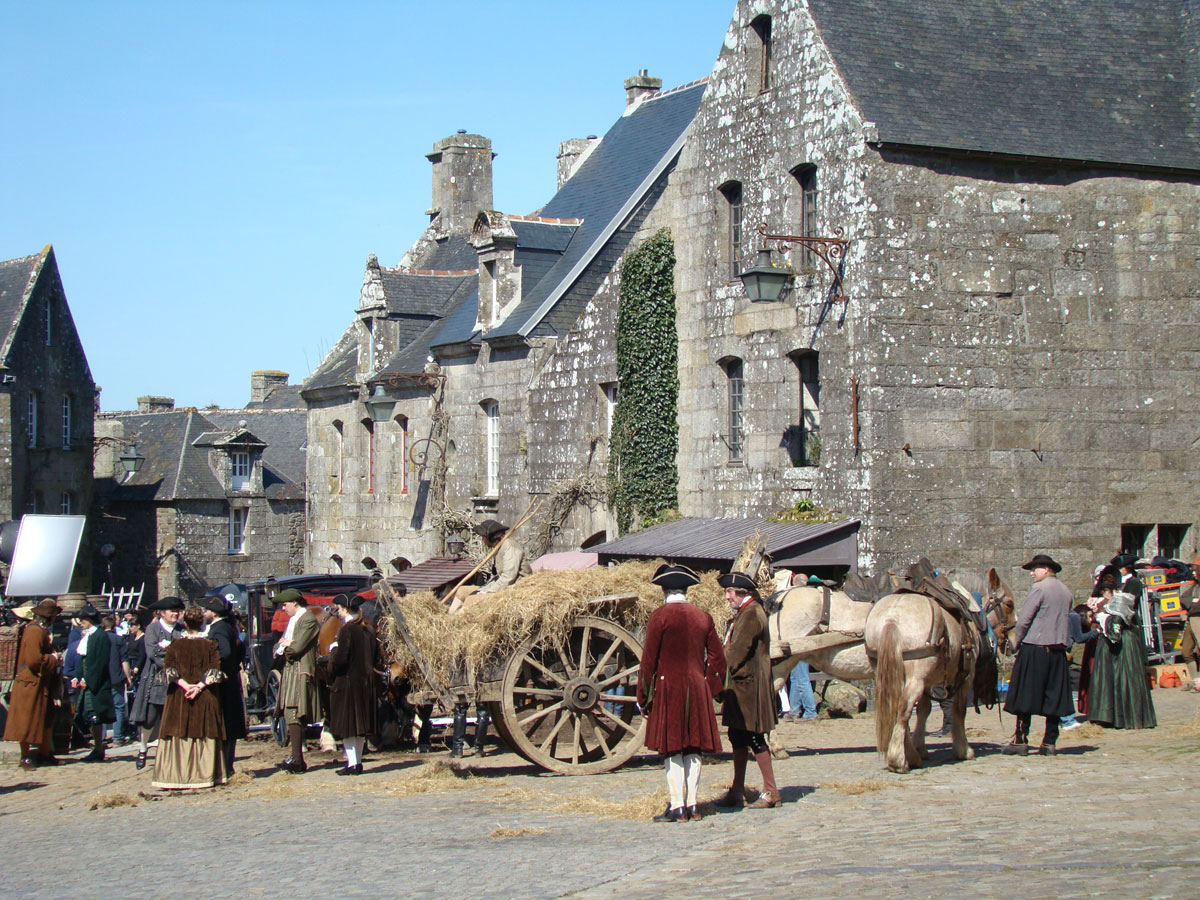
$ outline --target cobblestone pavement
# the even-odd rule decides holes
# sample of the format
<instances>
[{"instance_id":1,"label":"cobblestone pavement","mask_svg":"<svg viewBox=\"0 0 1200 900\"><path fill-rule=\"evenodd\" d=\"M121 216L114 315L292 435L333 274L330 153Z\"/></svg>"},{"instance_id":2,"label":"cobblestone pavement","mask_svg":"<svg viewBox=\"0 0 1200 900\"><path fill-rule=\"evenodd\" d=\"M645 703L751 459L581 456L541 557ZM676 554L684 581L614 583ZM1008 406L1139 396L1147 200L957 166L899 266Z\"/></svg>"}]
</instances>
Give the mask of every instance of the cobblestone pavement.
<instances>
[{"instance_id":1,"label":"cobblestone pavement","mask_svg":"<svg viewBox=\"0 0 1200 900\"><path fill-rule=\"evenodd\" d=\"M257 776L221 790L154 801L137 796L148 789L150 770L136 772L130 750L103 764L75 763L27 774L11 765L0 767L0 828L5 852L0 897L143 898L414 897L634 900L638 898L946 898L1195 898L1200 874L1200 800L1190 788L1193 768L1200 763L1200 696L1156 690L1160 727L1148 732L1105 732L1092 725L1063 734L1057 758L1001 756L998 751L1013 723L993 710L967 719L977 760L953 762L945 739L932 739L932 765L904 776L886 774L873 748L872 716L780 726L792 756L775 764L786 802L780 809L709 815L700 823L656 825L646 820L665 800L662 771L650 756L607 776L551 777L504 752L470 763L471 779L421 777L427 757L383 753L367 761L368 774L354 780L335 777L333 757L314 753L309 760L328 764L301 777L271 772L282 752L264 743L248 743L239 767ZM729 782L729 761L705 762L702 797L716 797ZM101 798L128 805L88 810Z\"/></svg>"}]
</instances>

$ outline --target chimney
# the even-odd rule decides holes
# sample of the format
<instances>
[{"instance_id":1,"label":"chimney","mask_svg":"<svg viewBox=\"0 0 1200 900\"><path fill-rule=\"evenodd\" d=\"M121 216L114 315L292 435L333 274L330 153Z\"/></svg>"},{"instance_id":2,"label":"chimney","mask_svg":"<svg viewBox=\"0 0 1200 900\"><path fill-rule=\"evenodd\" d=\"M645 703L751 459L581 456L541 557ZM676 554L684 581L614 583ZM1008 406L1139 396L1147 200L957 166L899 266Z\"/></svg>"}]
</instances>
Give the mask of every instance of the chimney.
<instances>
[{"instance_id":1,"label":"chimney","mask_svg":"<svg viewBox=\"0 0 1200 900\"><path fill-rule=\"evenodd\" d=\"M174 398L161 396L142 396L137 398L139 413L151 413L173 411L175 406Z\"/></svg>"},{"instance_id":2,"label":"chimney","mask_svg":"<svg viewBox=\"0 0 1200 900\"><path fill-rule=\"evenodd\" d=\"M493 199L492 160L491 142L487 137L460 132L435 143L432 152L426 155L433 165L432 192L432 206L427 212L433 222L437 221L443 233L462 233L470 231L478 212L492 209Z\"/></svg>"},{"instance_id":3,"label":"chimney","mask_svg":"<svg viewBox=\"0 0 1200 900\"><path fill-rule=\"evenodd\" d=\"M287 387L289 379L289 373L276 370L260 370L251 372L250 403L264 403L272 391L279 387Z\"/></svg>"},{"instance_id":4,"label":"chimney","mask_svg":"<svg viewBox=\"0 0 1200 900\"><path fill-rule=\"evenodd\" d=\"M658 94L662 86L662 79L649 76L647 69L641 69L638 74L623 81L626 93L626 112L630 111L645 99Z\"/></svg>"},{"instance_id":5,"label":"chimney","mask_svg":"<svg viewBox=\"0 0 1200 900\"><path fill-rule=\"evenodd\" d=\"M571 139L560 143L559 151L557 159L557 189L561 189L565 182L571 177L599 140L596 135L590 135L585 139Z\"/></svg>"}]
</instances>

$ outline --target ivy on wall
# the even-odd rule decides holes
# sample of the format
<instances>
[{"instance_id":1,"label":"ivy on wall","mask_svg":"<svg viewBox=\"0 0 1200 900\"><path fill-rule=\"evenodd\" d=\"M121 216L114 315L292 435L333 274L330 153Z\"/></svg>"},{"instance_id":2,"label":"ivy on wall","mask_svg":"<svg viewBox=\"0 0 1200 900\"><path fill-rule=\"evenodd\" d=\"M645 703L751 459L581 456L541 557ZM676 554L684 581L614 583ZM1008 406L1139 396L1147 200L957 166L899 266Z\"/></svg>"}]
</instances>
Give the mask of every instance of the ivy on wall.
<instances>
[{"instance_id":1,"label":"ivy on wall","mask_svg":"<svg viewBox=\"0 0 1200 900\"><path fill-rule=\"evenodd\" d=\"M674 246L669 230L664 228L627 256L621 268L616 343L619 395L614 413L609 460L609 500L621 534L633 530L676 506L678 481L676 462L678 446L678 347L675 323Z\"/></svg>"}]
</instances>

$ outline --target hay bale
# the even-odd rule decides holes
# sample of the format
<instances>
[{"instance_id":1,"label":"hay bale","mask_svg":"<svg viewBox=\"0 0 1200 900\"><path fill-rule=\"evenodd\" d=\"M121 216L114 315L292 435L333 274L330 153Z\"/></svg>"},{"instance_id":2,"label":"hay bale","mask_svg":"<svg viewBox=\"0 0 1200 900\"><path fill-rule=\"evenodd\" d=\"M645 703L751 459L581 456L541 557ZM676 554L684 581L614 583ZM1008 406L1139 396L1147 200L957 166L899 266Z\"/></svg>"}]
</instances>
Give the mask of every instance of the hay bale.
<instances>
[{"instance_id":1,"label":"hay bale","mask_svg":"<svg viewBox=\"0 0 1200 900\"><path fill-rule=\"evenodd\" d=\"M661 561L627 562L617 566L579 570L536 572L511 587L481 597L459 615L449 616L443 603L429 591L411 594L399 599L412 636L433 675L448 684L476 683L488 680L489 671L504 665L526 639L534 635L552 641L565 639L576 617L589 613L588 601L611 594L637 594L638 601L617 614L608 609L597 613L636 633L644 627L652 611L662 604L662 590L649 581ZM702 583L689 591L689 600L713 616L720 634L730 614L715 572L702 574ZM399 666L404 676L419 684L421 676L390 615L385 615L380 624L389 661Z\"/></svg>"}]
</instances>

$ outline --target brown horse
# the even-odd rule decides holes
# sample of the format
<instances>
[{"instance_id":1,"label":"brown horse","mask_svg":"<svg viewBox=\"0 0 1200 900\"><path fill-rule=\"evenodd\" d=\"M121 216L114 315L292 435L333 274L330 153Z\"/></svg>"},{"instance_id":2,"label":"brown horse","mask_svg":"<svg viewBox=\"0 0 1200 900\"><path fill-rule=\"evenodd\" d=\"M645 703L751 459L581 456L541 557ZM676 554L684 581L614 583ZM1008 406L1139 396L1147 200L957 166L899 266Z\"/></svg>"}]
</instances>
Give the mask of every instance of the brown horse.
<instances>
[{"instance_id":1,"label":"brown horse","mask_svg":"<svg viewBox=\"0 0 1200 900\"><path fill-rule=\"evenodd\" d=\"M990 654L978 629L922 593L896 593L883 598L874 605L866 623L864 639L868 654L875 662L877 748L885 754L888 769L902 773L921 766L926 755L925 730L931 703L930 690L943 684L952 698L951 720L953 753L958 760L974 758L965 734L965 716L970 690L987 703L994 698L996 678L995 656ZM913 731L909 731L909 718L915 707L917 715ZM990 660L989 665L976 667L982 657Z\"/></svg>"}]
</instances>

